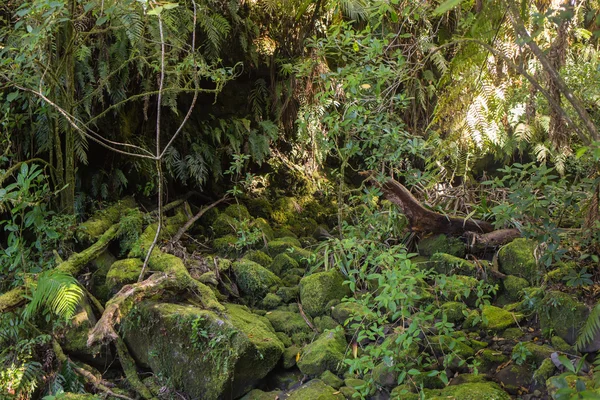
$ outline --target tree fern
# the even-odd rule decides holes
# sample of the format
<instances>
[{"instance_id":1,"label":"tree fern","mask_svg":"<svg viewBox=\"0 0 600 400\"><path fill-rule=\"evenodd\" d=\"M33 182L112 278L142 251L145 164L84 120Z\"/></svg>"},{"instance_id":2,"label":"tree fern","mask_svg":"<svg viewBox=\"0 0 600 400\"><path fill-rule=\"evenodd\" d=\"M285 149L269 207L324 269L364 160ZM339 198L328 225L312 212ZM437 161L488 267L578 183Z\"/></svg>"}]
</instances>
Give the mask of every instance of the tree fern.
<instances>
[{"instance_id":1,"label":"tree fern","mask_svg":"<svg viewBox=\"0 0 600 400\"><path fill-rule=\"evenodd\" d=\"M592 309L590 314L587 319L585 324L580 333L575 345L578 350L582 349L594 340L596 336L600 331L600 302Z\"/></svg>"},{"instance_id":2,"label":"tree fern","mask_svg":"<svg viewBox=\"0 0 600 400\"><path fill-rule=\"evenodd\" d=\"M52 312L61 318L70 319L75 313L77 307L83 296L83 291L76 279L70 275L54 270L44 272L39 275L37 285L33 290L30 303L26 307L23 314L25 318L29 318L36 314L40 309L44 308Z\"/></svg>"}]
</instances>

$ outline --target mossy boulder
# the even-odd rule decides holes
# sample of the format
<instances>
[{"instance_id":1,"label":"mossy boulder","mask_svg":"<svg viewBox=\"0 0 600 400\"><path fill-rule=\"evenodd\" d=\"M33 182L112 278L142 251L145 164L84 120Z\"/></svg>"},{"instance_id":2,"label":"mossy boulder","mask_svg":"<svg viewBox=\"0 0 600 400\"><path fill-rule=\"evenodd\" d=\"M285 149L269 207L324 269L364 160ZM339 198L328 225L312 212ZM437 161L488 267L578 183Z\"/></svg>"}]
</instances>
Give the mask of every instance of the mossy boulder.
<instances>
[{"instance_id":1,"label":"mossy boulder","mask_svg":"<svg viewBox=\"0 0 600 400\"><path fill-rule=\"evenodd\" d=\"M316 273L303 278L300 282L300 298L305 312L314 317L328 312L327 305L333 300L339 300L351 294L349 287L344 284L344 276L338 271L333 269L328 271Z\"/></svg>"},{"instance_id":2,"label":"mossy boulder","mask_svg":"<svg viewBox=\"0 0 600 400\"><path fill-rule=\"evenodd\" d=\"M399 374L398 370L392 365L388 365L384 362L380 362L382 363L377 364L372 371L372 377L375 383L380 386L384 387L391 388L397 385L398 378Z\"/></svg>"},{"instance_id":3,"label":"mossy boulder","mask_svg":"<svg viewBox=\"0 0 600 400\"><path fill-rule=\"evenodd\" d=\"M313 379L289 393L287 400L345 400L344 396L337 390L327 385L319 379Z\"/></svg>"},{"instance_id":4,"label":"mossy boulder","mask_svg":"<svg viewBox=\"0 0 600 400\"><path fill-rule=\"evenodd\" d=\"M544 345L540 345L530 342L522 342L523 346L529 351L530 355L527 356L526 361L529 364L539 366L546 358L550 358L551 354L555 351L551 347ZM516 346L513 350L513 358L515 353Z\"/></svg>"},{"instance_id":5,"label":"mossy boulder","mask_svg":"<svg viewBox=\"0 0 600 400\"><path fill-rule=\"evenodd\" d=\"M502 273L519 277L526 279L532 284L536 283L540 277L538 270L534 251L537 245L536 241L522 238L518 238L501 248L498 254L499 269Z\"/></svg>"},{"instance_id":6,"label":"mossy boulder","mask_svg":"<svg viewBox=\"0 0 600 400\"><path fill-rule=\"evenodd\" d=\"M559 262L554 269L546 273L545 277L548 282L555 283L562 283L564 278L568 275L573 271L577 269L576 263L572 262Z\"/></svg>"},{"instance_id":7,"label":"mossy boulder","mask_svg":"<svg viewBox=\"0 0 600 400\"><path fill-rule=\"evenodd\" d=\"M270 269L269 266L273 261L273 259L265 253L259 250L251 250L246 253L243 258L253 261L257 263L266 268Z\"/></svg>"},{"instance_id":8,"label":"mossy boulder","mask_svg":"<svg viewBox=\"0 0 600 400\"><path fill-rule=\"evenodd\" d=\"M477 383L466 383L458 385L454 385L448 386L439 391L432 391L427 398L430 400L446 400L450 399L471 400L509 400L511 399L510 395L503 390L499 385L493 382L481 382Z\"/></svg>"},{"instance_id":9,"label":"mossy boulder","mask_svg":"<svg viewBox=\"0 0 600 400\"><path fill-rule=\"evenodd\" d=\"M553 376L556 369L556 367L553 362L550 358L545 358L542 362L537 370L534 372L533 379L537 384L545 385L546 381L552 376Z\"/></svg>"},{"instance_id":10,"label":"mossy boulder","mask_svg":"<svg viewBox=\"0 0 600 400\"><path fill-rule=\"evenodd\" d=\"M55 328L54 335L58 338L63 350L69 354L75 356L84 361L97 366L101 366L110 359L110 349L97 345L88 348L87 341L89 332L96 324L97 320L88 301L84 298L77 307L74 315L71 319L69 325L61 328Z\"/></svg>"},{"instance_id":11,"label":"mossy boulder","mask_svg":"<svg viewBox=\"0 0 600 400\"><path fill-rule=\"evenodd\" d=\"M294 237L287 236L285 237L280 237L273 240L268 243L266 247L266 251L271 257L275 257L279 254L284 253L288 251L288 249L292 249L296 247L300 249L301 243Z\"/></svg>"},{"instance_id":12,"label":"mossy boulder","mask_svg":"<svg viewBox=\"0 0 600 400\"><path fill-rule=\"evenodd\" d=\"M457 323L462 321L466 318L465 315L467 308L465 304L461 302L447 302L442 304L440 308L443 316L444 314L448 322Z\"/></svg>"},{"instance_id":13,"label":"mossy boulder","mask_svg":"<svg viewBox=\"0 0 600 400\"><path fill-rule=\"evenodd\" d=\"M212 246L214 250L219 256L226 257L232 257L238 254L239 249L237 248L238 237L232 234L228 234L221 237L214 239Z\"/></svg>"},{"instance_id":14,"label":"mossy boulder","mask_svg":"<svg viewBox=\"0 0 600 400\"><path fill-rule=\"evenodd\" d=\"M296 364L298 355L301 351L301 348L297 346L293 345L294 346L287 347L284 351L282 358L282 364L284 369L288 369L292 368L297 365Z\"/></svg>"},{"instance_id":15,"label":"mossy boulder","mask_svg":"<svg viewBox=\"0 0 600 400\"><path fill-rule=\"evenodd\" d=\"M529 282L527 279L512 275L508 275L503 279L503 284L506 295L510 301L517 301L521 298L523 289L524 289L530 286Z\"/></svg>"},{"instance_id":16,"label":"mossy boulder","mask_svg":"<svg viewBox=\"0 0 600 400\"><path fill-rule=\"evenodd\" d=\"M453 275L458 274L468 276L476 276L477 272L477 267L471 262L459 257L444 253L436 253L431 256L428 266L434 269L438 274Z\"/></svg>"},{"instance_id":17,"label":"mossy boulder","mask_svg":"<svg viewBox=\"0 0 600 400\"><path fill-rule=\"evenodd\" d=\"M268 241L272 240L275 238L275 234L272 228L268 222L268 221L263 218L256 218L252 223L251 227L258 229L263 234L264 238Z\"/></svg>"},{"instance_id":18,"label":"mossy boulder","mask_svg":"<svg viewBox=\"0 0 600 400\"><path fill-rule=\"evenodd\" d=\"M334 389L338 389L344 385L344 381L336 375L330 371L328 370L321 374L320 378L325 384L334 388Z\"/></svg>"},{"instance_id":19,"label":"mossy boulder","mask_svg":"<svg viewBox=\"0 0 600 400\"><path fill-rule=\"evenodd\" d=\"M242 293L254 300L260 300L269 292L272 287L280 284L281 282L277 276L267 269L255 262L246 259L242 259L233 263L232 268L236 278L236 281Z\"/></svg>"},{"instance_id":20,"label":"mossy boulder","mask_svg":"<svg viewBox=\"0 0 600 400\"><path fill-rule=\"evenodd\" d=\"M544 310L539 313L540 322L540 326L543 332L552 332L566 341L570 345L574 344L580 330L585 323L589 314L589 311L586 305L580 302L570 294L564 293L557 291L550 291L543 297Z\"/></svg>"},{"instance_id":21,"label":"mossy boulder","mask_svg":"<svg viewBox=\"0 0 600 400\"><path fill-rule=\"evenodd\" d=\"M501 308L489 305L487 305L482 307L482 327L495 332L500 331L515 325L524 317L522 314L512 313Z\"/></svg>"},{"instance_id":22,"label":"mossy boulder","mask_svg":"<svg viewBox=\"0 0 600 400\"><path fill-rule=\"evenodd\" d=\"M460 239L448 236L444 234L429 236L421 239L418 245L418 250L420 255L429 257L437 253L445 253L456 257L463 258L466 253L466 248L464 243L460 241Z\"/></svg>"},{"instance_id":23,"label":"mossy boulder","mask_svg":"<svg viewBox=\"0 0 600 400\"><path fill-rule=\"evenodd\" d=\"M551 341L552 347L557 350L562 352L571 353L573 352L573 346L569 345L565 340L558 336L552 336Z\"/></svg>"},{"instance_id":24,"label":"mossy boulder","mask_svg":"<svg viewBox=\"0 0 600 400\"><path fill-rule=\"evenodd\" d=\"M521 329L517 327L512 327L514 328L509 328L504 331L501 335L501 337L506 339L513 340L517 340L523 337L524 333Z\"/></svg>"},{"instance_id":25,"label":"mossy boulder","mask_svg":"<svg viewBox=\"0 0 600 400\"><path fill-rule=\"evenodd\" d=\"M94 271L92 275L90 291L94 296L102 302L106 302L112 295L106 284L106 277L112 265L118 259L108 250L104 250L96 259L91 262Z\"/></svg>"},{"instance_id":26,"label":"mossy boulder","mask_svg":"<svg viewBox=\"0 0 600 400\"><path fill-rule=\"evenodd\" d=\"M508 357L499 350L485 349L481 351L479 356L479 360L481 364L482 371L492 371L496 369L500 365L508 361Z\"/></svg>"},{"instance_id":27,"label":"mossy boulder","mask_svg":"<svg viewBox=\"0 0 600 400\"><path fill-rule=\"evenodd\" d=\"M434 350L440 354L446 354L453 353L459 357L465 360L475 355L475 350L471 347L463 340L446 336L432 336L429 340Z\"/></svg>"},{"instance_id":28,"label":"mossy boulder","mask_svg":"<svg viewBox=\"0 0 600 400\"><path fill-rule=\"evenodd\" d=\"M563 388L567 388L575 389L578 383L586 388L586 390L590 390L594 389L595 385L593 380L589 377L585 376L579 376L572 374L566 376L561 374L562 375L550 377L546 382L546 387L549 395L554 399L557 391Z\"/></svg>"},{"instance_id":29,"label":"mossy boulder","mask_svg":"<svg viewBox=\"0 0 600 400\"><path fill-rule=\"evenodd\" d=\"M276 335L268 320L251 313L245 307L229 304L222 316L210 311L193 306L144 301L136 306L134 310L126 316L123 322L124 339L135 358L143 366L151 368L153 372L169 380L176 389L181 390L193 398L213 399L224 398L236 398L251 390L254 385L274 368L283 353L284 347Z\"/></svg>"},{"instance_id":30,"label":"mossy boulder","mask_svg":"<svg viewBox=\"0 0 600 400\"><path fill-rule=\"evenodd\" d=\"M231 204L224 210L224 214L236 219L239 221L248 220L252 217L251 216L247 209L244 205L238 204Z\"/></svg>"},{"instance_id":31,"label":"mossy boulder","mask_svg":"<svg viewBox=\"0 0 600 400\"><path fill-rule=\"evenodd\" d=\"M253 389L239 400L274 400L280 397L281 392L277 391L265 392L259 389Z\"/></svg>"},{"instance_id":32,"label":"mossy boulder","mask_svg":"<svg viewBox=\"0 0 600 400\"><path fill-rule=\"evenodd\" d=\"M248 210L254 216L265 219L265 218L269 218L272 211L272 202L265 198L261 197L259 198L249 199L245 202Z\"/></svg>"},{"instance_id":33,"label":"mossy boulder","mask_svg":"<svg viewBox=\"0 0 600 400\"><path fill-rule=\"evenodd\" d=\"M337 321L339 324L344 325L349 318L353 317L362 313L362 307L358 303L348 302L341 302L333 307L331 313L333 319Z\"/></svg>"},{"instance_id":34,"label":"mossy boulder","mask_svg":"<svg viewBox=\"0 0 600 400\"><path fill-rule=\"evenodd\" d=\"M477 293L476 289L479 284L479 280L471 276L459 275L455 275L454 277L449 277L445 285L445 289L442 294L445 299L449 301L461 301L471 307L475 306L477 298L476 293ZM419 294L426 299L431 297L426 290L422 287L422 293ZM465 298L466 292L469 295Z\"/></svg>"},{"instance_id":35,"label":"mossy boulder","mask_svg":"<svg viewBox=\"0 0 600 400\"><path fill-rule=\"evenodd\" d=\"M262 302L262 306L267 310L271 310L276 308L281 305L282 301L280 297L273 293L267 293L263 299Z\"/></svg>"},{"instance_id":36,"label":"mossy boulder","mask_svg":"<svg viewBox=\"0 0 600 400\"><path fill-rule=\"evenodd\" d=\"M233 217L229 215L222 213L216 218L211 227L215 237L221 237L227 235L234 235L237 233L239 226L239 221Z\"/></svg>"},{"instance_id":37,"label":"mossy boulder","mask_svg":"<svg viewBox=\"0 0 600 400\"><path fill-rule=\"evenodd\" d=\"M300 204L296 198L292 197L282 197L275 201L273 205L271 215L270 214L271 220L278 224L283 225L287 224L289 221L293 220L301 209Z\"/></svg>"},{"instance_id":38,"label":"mossy boulder","mask_svg":"<svg viewBox=\"0 0 600 400\"><path fill-rule=\"evenodd\" d=\"M411 386L407 384L403 384L395 387L390 393L390 400L419 400L421 399L420 395L411 391Z\"/></svg>"},{"instance_id":39,"label":"mossy boulder","mask_svg":"<svg viewBox=\"0 0 600 400\"><path fill-rule=\"evenodd\" d=\"M137 282L143 266L143 260L136 258L128 258L130 259L116 260L111 266L106 276L106 285L111 295L116 294L124 285Z\"/></svg>"},{"instance_id":40,"label":"mossy boulder","mask_svg":"<svg viewBox=\"0 0 600 400\"><path fill-rule=\"evenodd\" d=\"M305 347L302 352L299 360L297 364L301 372L307 375L314 376L320 375L327 370L337 372L342 366L347 345L344 335L343 330L331 330L323 333L313 342Z\"/></svg>"},{"instance_id":41,"label":"mossy boulder","mask_svg":"<svg viewBox=\"0 0 600 400\"><path fill-rule=\"evenodd\" d=\"M274 273L279 276L284 273L293 269L299 269L299 263L295 260L285 253L281 253L276 256L272 261L269 266L265 266L269 269Z\"/></svg>"},{"instance_id":42,"label":"mossy boulder","mask_svg":"<svg viewBox=\"0 0 600 400\"><path fill-rule=\"evenodd\" d=\"M279 287L276 293L281 299L283 303L289 303L294 302L298 299L299 295L299 289L296 285L291 287Z\"/></svg>"},{"instance_id":43,"label":"mossy boulder","mask_svg":"<svg viewBox=\"0 0 600 400\"><path fill-rule=\"evenodd\" d=\"M319 332L323 332L327 330L331 330L337 328L339 325L334 319L327 315L322 315L324 316L315 317L313 321L315 327L316 327Z\"/></svg>"},{"instance_id":44,"label":"mossy boulder","mask_svg":"<svg viewBox=\"0 0 600 400\"><path fill-rule=\"evenodd\" d=\"M279 332L283 332L289 335L298 332L310 332L311 328L307 324L303 317L297 312L281 310L275 310L264 315L270 322L274 329Z\"/></svg>"}]
</instances>

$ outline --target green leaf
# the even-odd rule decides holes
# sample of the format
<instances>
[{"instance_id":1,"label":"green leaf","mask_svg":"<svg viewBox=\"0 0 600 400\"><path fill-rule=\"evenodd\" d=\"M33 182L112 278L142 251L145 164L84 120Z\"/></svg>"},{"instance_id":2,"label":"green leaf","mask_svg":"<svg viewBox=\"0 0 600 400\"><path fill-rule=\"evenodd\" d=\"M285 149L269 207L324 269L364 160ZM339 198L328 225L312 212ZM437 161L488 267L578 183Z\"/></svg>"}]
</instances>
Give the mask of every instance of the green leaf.
<instances>
[{"instance_id":1,"label":"green leaf","mask_svg":"<svg viewBox=\"0 0 600 400\"><path fill-rule=\"evenodd\" d=\"M159 16L163 9L163 7L162 6L158 6L147 12L147 15L155 15Z\"/></svg>"},{"instance_id":2,"label":"green leaf","mask_svg":"<svg viewBox=\"0 0 600 400\"><path fill-rule=\"evenodd\" d=\"M558 358L561 363L570 371L574 373L575 371L575 369L571 361L564 355L559 355Z\"/></svg>"},{"instance_id":3,"label":"green leaf","mask_svg":"<svg viewBox=\"0 0 600 400\"><path fill-rule=\"evenodd\" d=\"M178 7L180 5L177 3L164 3L162 7L166 10L168 10L173 9Z\"/></svg>"},{"instance_id":4,"label":"green leaf","mask_svg":"<svg viewBox=\"0 0 600 400\"><path fill-rule=\"evenodd\" d=\"M579 148L576 153L576 159L579 159L590 149L586 146Z\"/></svg>"},{"instance_id":5,"label":"green leaf","mask_svg":"<svg viewBox=\"0 0 600 400\"><path fill-rule=\"evenodd\" d=\"M459 5L460 4L462 0L447 0L439 6L434 10L434 15L438 15L443 14Z\"/></svg>"},{"instance_id":6,"label":"green leaf","mask_svg":"<svg viewBox=\"0 0 600 400\"><path fill-rule=\"evenodd\" d=\"M19 93L20 92L15 91L8 94L6 98L8 102L11 102L18 97Z\"/></svg>"}]
</instances>

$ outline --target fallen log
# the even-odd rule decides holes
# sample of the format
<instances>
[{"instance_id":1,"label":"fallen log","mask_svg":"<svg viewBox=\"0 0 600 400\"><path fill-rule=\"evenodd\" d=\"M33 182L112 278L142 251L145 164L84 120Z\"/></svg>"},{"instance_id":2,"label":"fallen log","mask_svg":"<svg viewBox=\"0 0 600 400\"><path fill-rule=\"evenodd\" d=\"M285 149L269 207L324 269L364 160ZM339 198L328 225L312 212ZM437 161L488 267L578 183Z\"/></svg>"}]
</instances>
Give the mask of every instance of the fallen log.
<instances>
[{"instance_id":1,"label":"fallen log","mask_svg":"<svg viewBox=\"0 0 600 400\"><path fill-rule=\"evenodd\" d=\"M448 216L429 210L422 205L407 188L392 178L388 178L384 183L378 182L370 172L366 172L361 174L381 188L386 199L397 205L401 208L409 223L412 231L426 233L441 233L453 235L461 235L467 232L471 232L488 233L494 230L493 225L488 222L474 219Z\"/></svg>"},{"instance_id":2,"label":"fallen log","mask_svg":"<svg viewBox=\"0 0 600 400\"><path fill-rule=\"evenodd\" d=\"M471 253L482 253L488 251L494 251L517 238L521 237L521 232L517 229L502 229L482 234L475 232L467 232L465 235L467 239L467 244Z\"/></svg>"}]
</instances>

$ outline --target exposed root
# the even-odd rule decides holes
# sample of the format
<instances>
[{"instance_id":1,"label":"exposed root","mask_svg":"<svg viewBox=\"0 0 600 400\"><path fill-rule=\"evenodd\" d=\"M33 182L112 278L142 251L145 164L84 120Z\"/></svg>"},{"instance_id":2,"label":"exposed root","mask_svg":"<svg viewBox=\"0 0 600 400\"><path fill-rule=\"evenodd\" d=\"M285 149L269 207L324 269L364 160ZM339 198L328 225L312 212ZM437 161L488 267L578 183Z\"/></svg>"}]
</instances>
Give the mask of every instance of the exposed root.
<instances>
[{"instance_id":1,"label":"exposed root","mask_svg":"<svg viewBox=\"0 0 600 400\"><path fill-rule=\"evenodd\" d=\"M120 337L117 337L116 342L116 347L119 358L119 360L124 371L128 382L141 397L145 399L153 399L154 397L146 386L141 381L137 373L135 362L129 353L126 345Z\"/></svg>"},{"instance_id":2,"label":"exposed root","mask_svg":"<svg viewBox=\"0 0 600 400\"><path fill-rule=\"evenodd\" d=\"M53 350L59 362L63 364L69 364L72 369L86 380L90 384L99 391L103 392L110 396L126 400L133 400L132 398L114 392L108 387L110 384L99 378L90 372L74 363L66 356L57 340L53 340L52 343Z\"/></svg>"}]
</instances>

